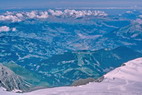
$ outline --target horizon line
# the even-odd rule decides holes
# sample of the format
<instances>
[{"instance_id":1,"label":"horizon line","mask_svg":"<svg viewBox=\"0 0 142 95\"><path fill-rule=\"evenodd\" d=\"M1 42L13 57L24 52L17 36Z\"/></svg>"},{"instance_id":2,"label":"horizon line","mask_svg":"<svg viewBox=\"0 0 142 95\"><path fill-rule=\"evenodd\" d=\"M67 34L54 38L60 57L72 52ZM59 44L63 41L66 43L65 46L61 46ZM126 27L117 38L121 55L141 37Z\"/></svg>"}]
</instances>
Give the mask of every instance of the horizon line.
<instances>
[{"instance_id":1,"label":"horizon line","mask_svg":"<svg viewBox=\"0 0 142 95\"><path fill-rule=\"evenodd\" d=\"M33 9L142 9L142 7L137 7L134 6L130 7L54 7L56 8L48 7L42 7L38 8L40 7L34 8L30 8L18 7L4 8L0 8L0 10L18 10L23 9L27 10L30 9L28 10Z\"/></svg>"}]
</instances>

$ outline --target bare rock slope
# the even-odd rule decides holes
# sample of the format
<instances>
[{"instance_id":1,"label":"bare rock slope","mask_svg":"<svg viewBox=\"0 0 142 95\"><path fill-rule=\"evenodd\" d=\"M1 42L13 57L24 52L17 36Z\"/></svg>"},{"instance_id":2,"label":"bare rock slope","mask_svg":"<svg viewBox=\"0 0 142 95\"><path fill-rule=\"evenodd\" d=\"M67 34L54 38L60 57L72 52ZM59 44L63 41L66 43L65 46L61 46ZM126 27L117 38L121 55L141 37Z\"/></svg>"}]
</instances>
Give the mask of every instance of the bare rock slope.
<instances>
[{"instance_id":1,"label":"bare rock slope","mask_svg":"<svg viewBox=\"0 0 142 95\"><path fill-rule=\"evenodd\" d=\"M17 75L12 71L8 68L4 66L1 64L0 65L0 87L2 87L6 89L8 91L16 91L14 92L21 91L19 92L24 91L25 91L31 86L29 85L28 84L28 83L24 81L21 77Z\"/></svg>"}]
</instances>

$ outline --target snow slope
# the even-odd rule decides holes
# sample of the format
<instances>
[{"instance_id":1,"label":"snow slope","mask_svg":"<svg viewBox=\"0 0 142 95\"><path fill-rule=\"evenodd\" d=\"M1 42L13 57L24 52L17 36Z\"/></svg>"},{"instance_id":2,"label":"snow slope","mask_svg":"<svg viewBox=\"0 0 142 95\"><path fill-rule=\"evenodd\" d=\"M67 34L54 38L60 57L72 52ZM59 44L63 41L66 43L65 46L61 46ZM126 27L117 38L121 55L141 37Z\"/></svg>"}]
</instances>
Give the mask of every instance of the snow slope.
<instances>
[{"instance_id":1,"label":"snow slope","mask_svg":"<svg viewBox=\"0 0 142 95\"><path fill-rule=\"evenodd\" d=\"M105 77L104 81L100 83L94 82L90 83L86 85L75 87L61 87L57 88L43 89L30 92L22 94L17 94L5 92L1 90L0 91L0 95L142 95L142 89L141 91L142 85L142 58L138 58L138 59L133 60L126 63L125 64L125 65L114 70L110 72L103 77Z\"/></svg>"}]
</instances>

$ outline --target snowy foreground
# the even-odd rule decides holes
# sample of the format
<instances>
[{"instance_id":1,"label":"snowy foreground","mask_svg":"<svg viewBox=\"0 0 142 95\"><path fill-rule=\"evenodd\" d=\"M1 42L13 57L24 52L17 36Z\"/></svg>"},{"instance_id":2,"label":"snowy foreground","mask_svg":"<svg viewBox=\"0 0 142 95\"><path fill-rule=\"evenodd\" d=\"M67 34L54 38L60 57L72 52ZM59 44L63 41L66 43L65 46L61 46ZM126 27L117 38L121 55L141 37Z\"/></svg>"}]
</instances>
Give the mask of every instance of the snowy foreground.
<instances>
[{"instance_id":1,"label":"snowy foreground","mask_svg":"<svg viewBox=\"0 0 142 95\"><path fill-rule=\"evenodd\" d=\"M142 58L138 58L138 59L133 60L126 63L125 64L125 65L114 70L104 76L105 78L103 82L99 83L93 82L83 86L73 87L61 87L55 88L43 89L35 91L22 94L15 93L3 91L1 88L0 93L0 95L142 95L142 89L141 91L142 85Z\"/></svg>"}]
</instances>

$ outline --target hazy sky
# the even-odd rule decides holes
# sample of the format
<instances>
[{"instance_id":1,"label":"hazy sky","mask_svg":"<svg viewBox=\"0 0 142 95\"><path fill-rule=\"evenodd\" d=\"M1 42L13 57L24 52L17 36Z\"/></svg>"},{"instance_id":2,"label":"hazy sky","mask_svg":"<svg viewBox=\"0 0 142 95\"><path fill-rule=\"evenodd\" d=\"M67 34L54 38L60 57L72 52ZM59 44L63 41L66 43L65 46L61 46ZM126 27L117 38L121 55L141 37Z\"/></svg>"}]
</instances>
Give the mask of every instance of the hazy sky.
<instances>
[{"instance_id":1,"label":"hazy sky","mask_svg":"<svg viewBox=\"0 0 142 95\"><path fill-rule=\"evenodd\" d=\"M8 9L11 8L57 8L72 7L127 7L142 6L142 0L0 0L0 8Z\"/></svg>"}]
</instances>

